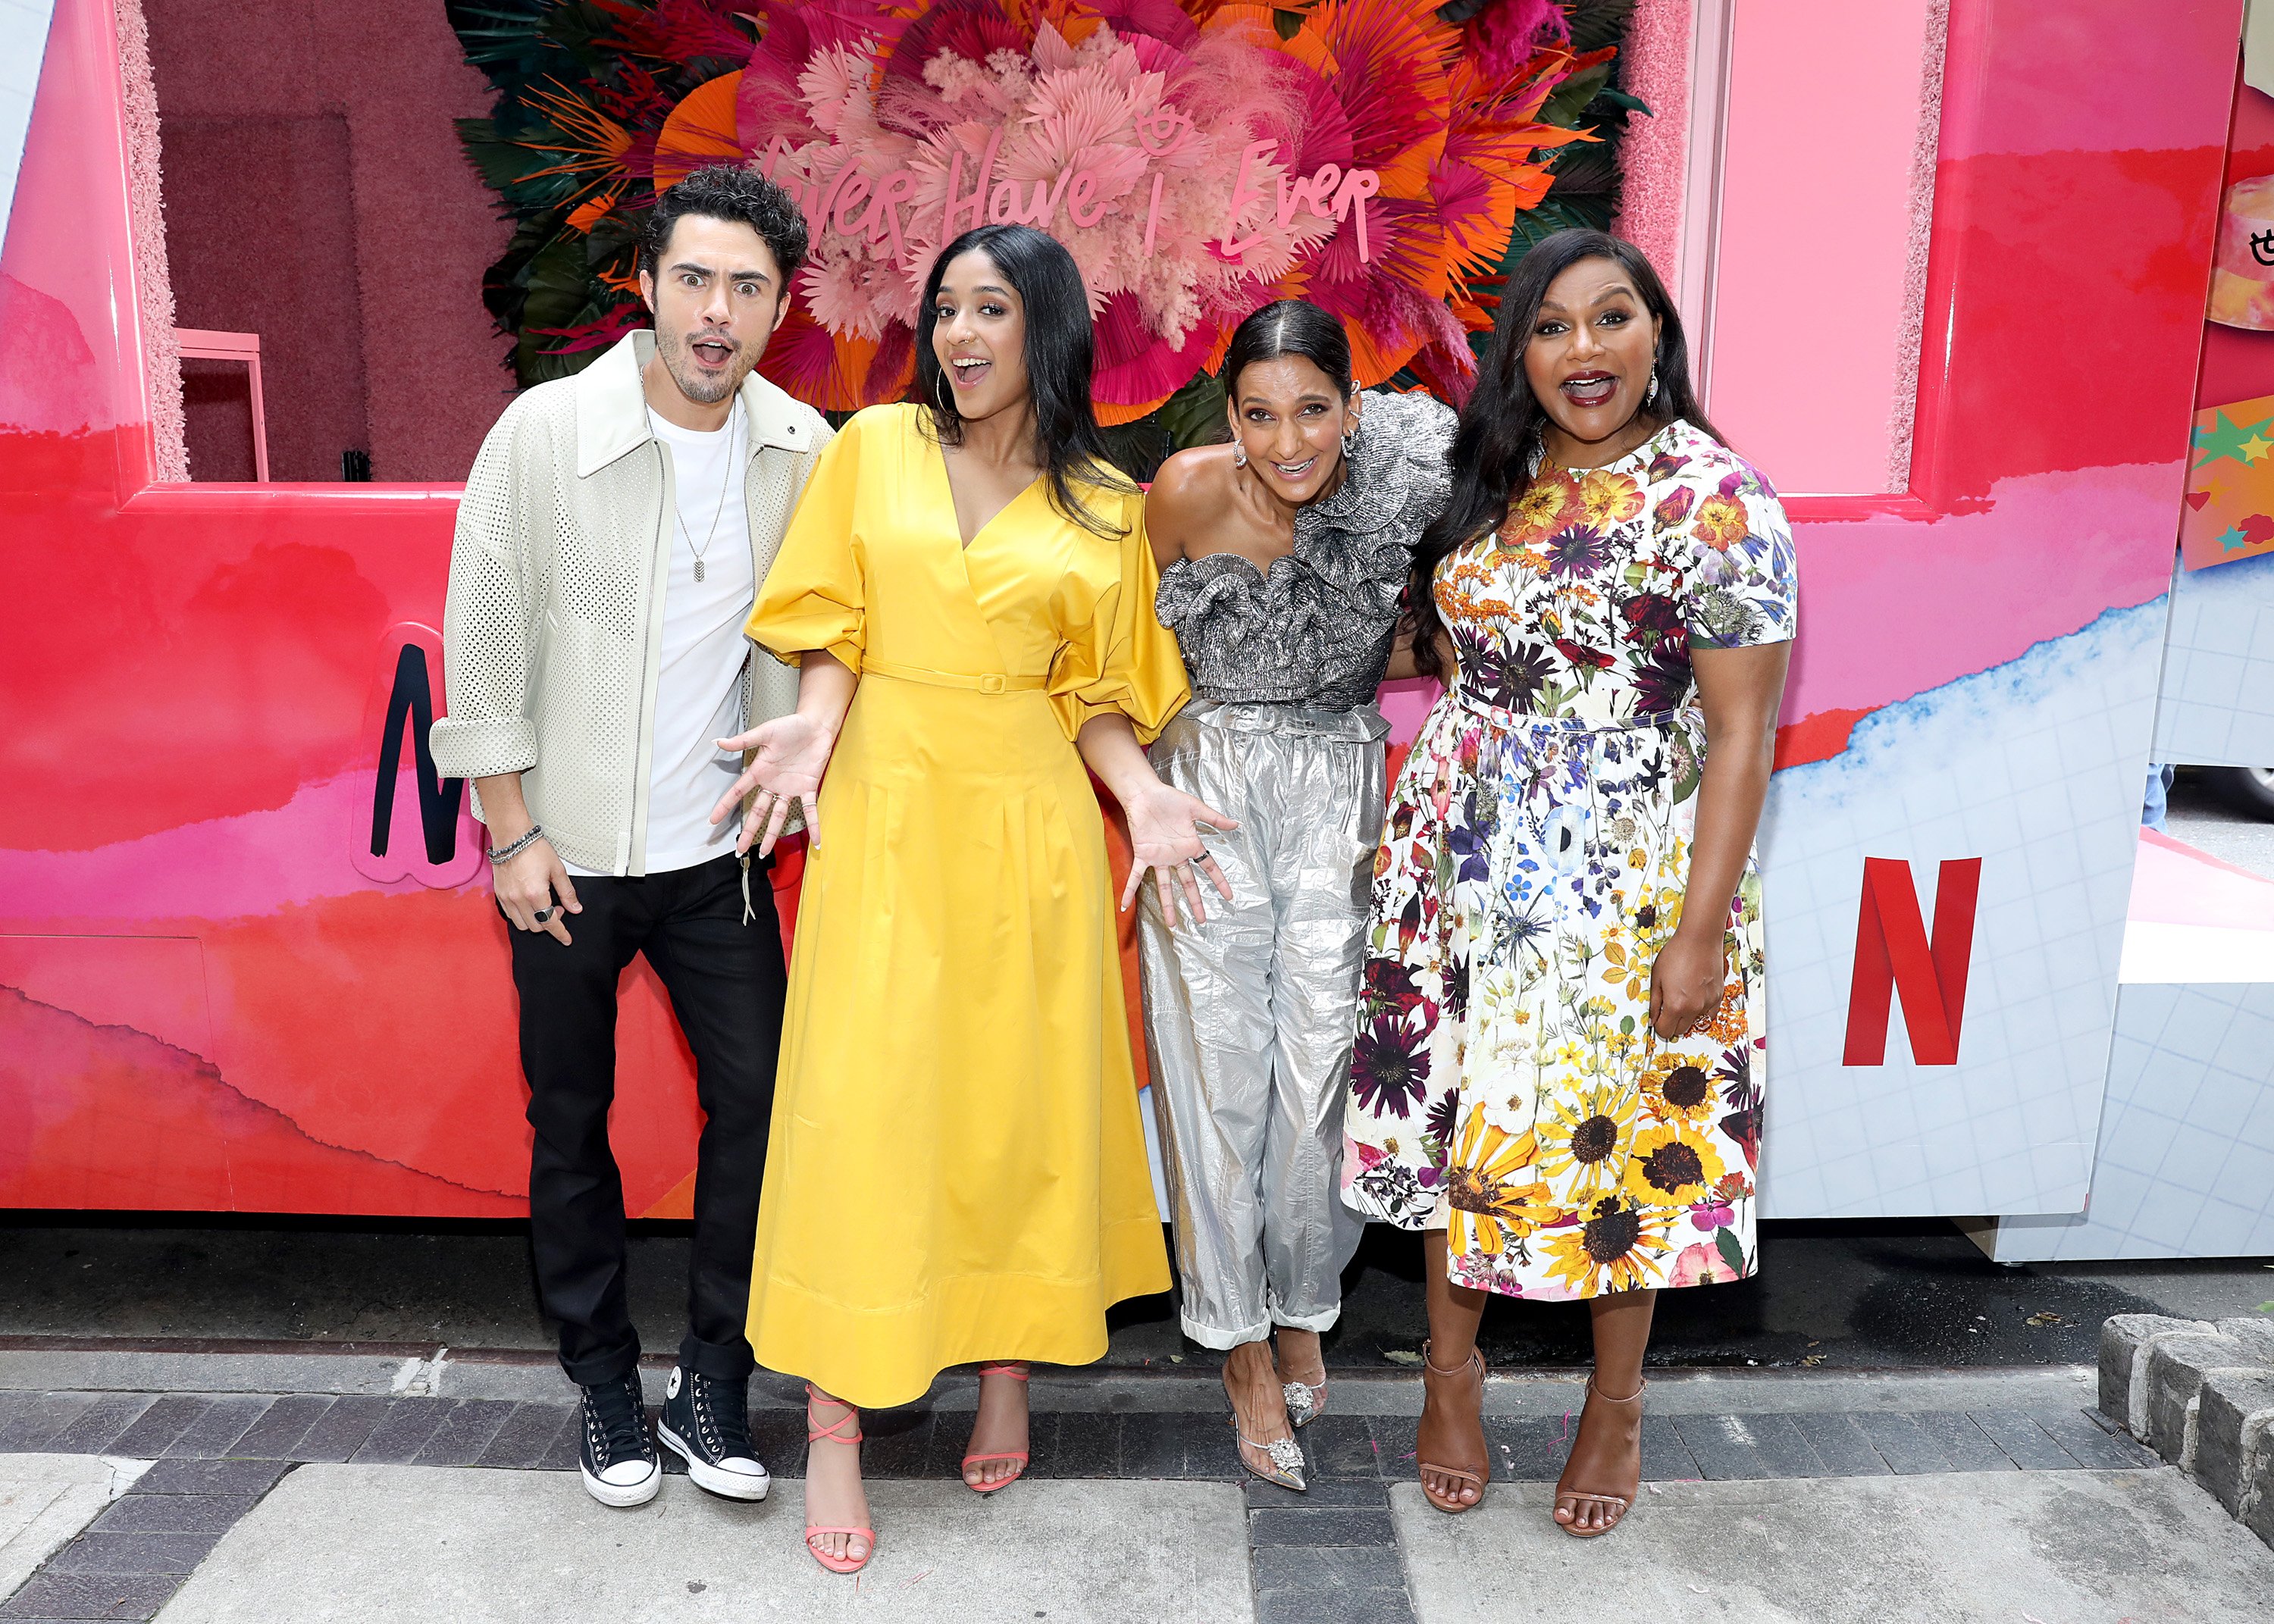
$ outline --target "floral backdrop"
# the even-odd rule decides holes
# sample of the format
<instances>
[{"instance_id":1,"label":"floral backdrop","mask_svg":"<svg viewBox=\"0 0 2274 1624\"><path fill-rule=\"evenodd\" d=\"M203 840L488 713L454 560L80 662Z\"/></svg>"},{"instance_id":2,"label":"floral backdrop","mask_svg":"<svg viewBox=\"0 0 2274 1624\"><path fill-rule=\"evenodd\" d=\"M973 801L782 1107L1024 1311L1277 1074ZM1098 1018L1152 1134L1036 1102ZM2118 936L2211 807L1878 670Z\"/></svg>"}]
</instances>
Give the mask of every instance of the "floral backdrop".
<instances>
[{"instance_id":1,"label":"floral backdrop","mask_svg":"<svg viewBox=\"0 0 2274 1624\"><path fill-rule=\"evenodd\" d=\"M1097 322L1099 411L1135 463L1218 432L1222 402L1210 376L1239 317L1272 297L1303 296L1344 319L1360 379L1464 397L1504 270L1538 236L1569 224L1607 225L1615 206L1615 143L1636 102L1617 88L1617 42L1633 1L1321 0L1300 8L1187 0L452 0L448 11L470 59L498 89L492 117L461 124L465 150L517 227L484 289L523 385L570 373L641 321L634 246L654 192L702 162L745 162L794 189L815 227L812 257L762 368L800 396L836 413L903 396L912 373L912 319L931 255L984 208L1048 228L1075 253Z\"/></svg>"}]
</instances>

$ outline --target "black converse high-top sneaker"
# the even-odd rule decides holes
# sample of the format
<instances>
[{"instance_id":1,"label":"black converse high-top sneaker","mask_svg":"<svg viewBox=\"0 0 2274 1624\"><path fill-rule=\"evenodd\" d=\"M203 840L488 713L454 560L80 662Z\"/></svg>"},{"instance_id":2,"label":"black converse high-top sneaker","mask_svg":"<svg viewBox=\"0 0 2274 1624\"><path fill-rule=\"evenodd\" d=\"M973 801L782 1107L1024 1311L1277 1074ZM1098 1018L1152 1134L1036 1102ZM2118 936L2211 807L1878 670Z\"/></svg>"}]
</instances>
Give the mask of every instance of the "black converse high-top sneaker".
<instances>
[{"instance_id":1,"label":"black converse high-top sneaker","mask_svg":"<svg viewBox=\"0 0 2274 1624\"><path fill-rule=\"evenodd\" d=\"M580 1472L586 1490L602 1504L617 1507L635 1507L651 1501L659 1490L662 1476L659 1459L648 1431L638 1376L635 1373L614 1380L582 1387Z\"/></svg>"},{"instance_id":2,"label":"black converse high-top sneaker","mask_svg":"<svg viewBox=\"0 0 2274 1624\"><path fill-rule=\"evenodd\" d=\"M724 1497L748 1501L764 1500L770 1488L770 1474L756 1458L747 1421L748 1380L712 1379L681 1367L674 1367L667 1382L666 1402L657 1432L660 1441L685 1460L690 1479L701 1488Z\"/></svg>"}]
</instances>

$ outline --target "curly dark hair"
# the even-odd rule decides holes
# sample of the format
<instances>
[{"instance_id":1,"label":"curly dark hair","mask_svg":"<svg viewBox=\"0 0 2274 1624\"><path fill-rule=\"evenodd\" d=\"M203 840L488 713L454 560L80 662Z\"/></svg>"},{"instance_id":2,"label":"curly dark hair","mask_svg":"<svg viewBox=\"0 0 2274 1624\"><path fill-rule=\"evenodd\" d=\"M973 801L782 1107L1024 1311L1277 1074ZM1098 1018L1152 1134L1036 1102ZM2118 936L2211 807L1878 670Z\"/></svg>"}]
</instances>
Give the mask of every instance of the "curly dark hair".
<instances>
[{"instance_id":1,"label":"curly dark hair","mask_svg":"<svg viewBox=\"0 0 2274 1624\"><path fill-rule=\"evenodd\" d=\"M806 217L786 189L753 170L727 163L702 167L659 193L647 218L640 242L638 268L653 277L678 219L690 215L749 224L768 245L782 277L780 294L785 297L808 257L809 236Z\"/></svg>"}]
</instances>

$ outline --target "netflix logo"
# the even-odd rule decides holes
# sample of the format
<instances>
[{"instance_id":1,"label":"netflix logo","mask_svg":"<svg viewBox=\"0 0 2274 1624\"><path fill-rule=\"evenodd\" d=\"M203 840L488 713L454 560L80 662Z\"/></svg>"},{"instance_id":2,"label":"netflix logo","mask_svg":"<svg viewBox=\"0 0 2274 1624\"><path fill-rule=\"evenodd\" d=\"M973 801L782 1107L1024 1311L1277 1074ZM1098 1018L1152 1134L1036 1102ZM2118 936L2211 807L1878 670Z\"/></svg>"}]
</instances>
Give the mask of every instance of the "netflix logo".
<instances>
[{"instance_id":1,"label":"netflix logo","mask_svg":"<svg viewBox=\"0 0 2274 1624\"><path fill-rule=\"evenodd\" d=\"M1845 1066L1884 1065L1892 1001L1899 995L1913 1057L1919 1065L1954 1065L1958 1060L1982 864L1981 858L1946 860L1939 865L1931 936L1927 929L1908 861L1866 858L1843 1056Z\"/></svg>"}]
</instances>

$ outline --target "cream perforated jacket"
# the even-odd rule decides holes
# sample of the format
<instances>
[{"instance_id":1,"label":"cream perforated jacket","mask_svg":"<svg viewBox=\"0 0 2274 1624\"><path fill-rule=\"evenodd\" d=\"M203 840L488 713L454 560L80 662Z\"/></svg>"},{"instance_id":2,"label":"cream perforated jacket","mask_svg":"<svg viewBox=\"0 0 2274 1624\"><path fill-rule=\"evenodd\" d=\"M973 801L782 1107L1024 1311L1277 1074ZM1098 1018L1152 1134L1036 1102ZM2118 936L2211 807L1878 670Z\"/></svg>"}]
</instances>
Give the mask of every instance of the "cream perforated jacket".
<instances>
[{"instance_id":1,"label":"cream perforated jacket","mask_svg":"<svg viewBox=\"0 0 2274 1624\"><path fill-rule=\"evenodd\" d=\"M644 873L650 771L674 496L669 459L650 428L640 371L655 350L652 333L633 332L576 377L539 385L515 399L486 439L469 477L456 526L444 625L448 715L432 727L432 753L441 774L469 779L519 771L529 810L561 855L579 867L617 876ZM764 583L791 514L832 432L822 416L753 372L740 387L750 439L746 498L756 580ZM755 644L743 674L744 726L794 711L798 673Z\"/></svg>"}]
</instances>

